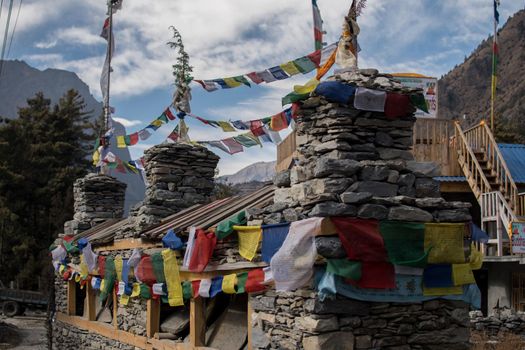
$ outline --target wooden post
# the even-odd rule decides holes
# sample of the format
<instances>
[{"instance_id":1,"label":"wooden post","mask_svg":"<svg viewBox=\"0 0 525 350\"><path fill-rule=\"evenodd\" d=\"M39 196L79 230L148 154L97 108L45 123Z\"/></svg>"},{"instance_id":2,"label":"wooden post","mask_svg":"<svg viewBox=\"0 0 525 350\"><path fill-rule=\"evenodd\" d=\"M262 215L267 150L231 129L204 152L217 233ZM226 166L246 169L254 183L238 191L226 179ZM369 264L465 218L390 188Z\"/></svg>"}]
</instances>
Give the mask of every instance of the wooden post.
<instances>
[{"instance_id":1,"label":"wooden post","mask_svg":"<svg viewBox=\"0 0 525 350\"><path fill-rule=\"evenodd\" d=\"M91 285L91 283L87 283L86 288L86 292L87 310L86 314L89 321L96 321L96 295Z\"/></svg>"},{"instance_id":2,"label":"wooden post","mask_svg":"<svg viewBox=\"0 0 525 350\"><path fill-rule=\"evenodd\" d=\"M67 314L71 316L75 316L76 314L76 284L74 280L69 280L67 284Z\"/></svg>"},{"instance_id":3,"label":"wooden post","mask_svg":"<svg viewBox=\"0 0 525 350\"><path fill-rule=\"evenodd\" d=\"M196 299L192 298L190 302L190 344L195 347L201 346L205 346L206 340L206 320L204 302L204 298L200 297Z\"/></svg>"},{"instance_id":4,"label":"wooden post","mask_svg":"<svg viewBox=\"0 0 525 350\"><path fill-rule=\"evenodd\" d=\"M113 325L115 330L119 329L118 328L118 322L117 318L118 310L118 297L116 292L114 288L112 293L113 303Z\"/></svg>"},{"instance_id":5,"label":"wooden post","mask_svg":"<svg viewBox=\"0 0 525 350\"><path fill-rule=\"evenodd\" d=\"M159 332L160 326L160 300L148 299L147 302L147 313L146 328L147 338L154 338L155 333Z\"/></svg>"},{"instance_id":6,"label":"wooden post","mask_svg":"<svg viewBox=\"0 0 525 350\"><path fill-rule=\"evenodd\" d=\"M252 350L252 327L253 329L252 320L252 315L253 311L250 300L250 296L248 293L247 298L247 339L248 337L247 344L247 348L248 350Z\"/></svg>"}]
</instances>

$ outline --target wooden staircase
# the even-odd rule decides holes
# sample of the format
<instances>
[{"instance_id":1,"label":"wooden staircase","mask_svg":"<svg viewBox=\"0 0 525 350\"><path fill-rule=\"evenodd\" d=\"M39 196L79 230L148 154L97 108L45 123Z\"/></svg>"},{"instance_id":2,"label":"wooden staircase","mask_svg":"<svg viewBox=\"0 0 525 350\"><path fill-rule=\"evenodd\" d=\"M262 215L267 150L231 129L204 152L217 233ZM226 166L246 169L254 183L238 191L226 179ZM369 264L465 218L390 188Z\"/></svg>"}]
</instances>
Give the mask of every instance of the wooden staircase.
<instances>
[{"instance_id":1,"label":"wooden staircase","mask_svg":"<svg viewBox=\"0 0 525 350\"><path fill-rule=\"evenodd\" d=\"M481 207L482 227L491 237L489 241L489 255L491 252L490 245L496 245L497 256L503 256L505 245L508 245L509 239L507 234L510 223L525 215L525 194L520 194L492 133L483 120L480 124L464 131L458 123L455 124L455 137L450 141L458 154L458 162L469 184Z\"/></svg>"}]
</instances>

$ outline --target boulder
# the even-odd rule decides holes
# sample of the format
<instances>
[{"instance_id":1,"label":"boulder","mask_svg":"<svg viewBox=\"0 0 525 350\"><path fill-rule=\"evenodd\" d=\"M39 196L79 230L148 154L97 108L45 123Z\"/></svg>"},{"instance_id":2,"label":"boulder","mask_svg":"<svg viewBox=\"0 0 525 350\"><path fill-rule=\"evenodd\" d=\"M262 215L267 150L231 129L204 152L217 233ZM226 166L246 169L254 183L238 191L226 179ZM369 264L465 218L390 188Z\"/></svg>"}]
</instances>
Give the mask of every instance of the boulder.
<instances>
[{"instance_id":1,"label":"boulder","mask_svg":"<svg viewBox=\"0 0 525 350\"><path fill-rule=\"evenodd\" d=\"M421 209L414 207L403 205L402 206L392 207L390 210L388 217L389 220L405 221L426 222L433 222L433 215Z\"/></svg>"},{"instance_id":2,"label":"boulder","mask_svg":"<svg viewBox=\"0 0 525 350\"><path fill-rule=\"evenodd\" d=\"M374 197L392 197L397 195L398 189L397 185L382 182L374 181L361 181L355 183L349 187L348 192L367 192L371 193Z\"/></svg>"},{"instance_id":3,"label":"boulder","mask_svg":"<svg viewBox=\"0 0 525 350\"><path fill-rule=\"evenodd\" d=\"M358 161L347 159L334 159L324 157L317 159L314 171L314 176L318 178L327 176L337 174L348 176L354 175L361 167Z\"/></svg>"},{"instance_id":4,"label":"boulder","mask_svg":"<svg viewBox=\"0 0 525 350\"><path fill-rule=\"evenodd\" d=\"M333 259L339 259L347 257L346 253L339 238L334 236L335 237L325 237L321 236L315 238L315 243L318 254L326 258Z\"/></svg>"},{"instance_id":5,"label":"boulder","mask_svg":"<svg viewBox=\"0 0 525 350\"><path fill-rule=\"evenodd\" d=\"M310 217L320 217L341 216L355 216L357 212L356 207L348 204L335 202L321 202L323 203L316 204L309 214Z\"/></svg>"},{"instance_id":6,"label":"boulder","mask_svg":"<svg viewBox=\"0 0 525 350\"><path fill-rule=\"evenodd\" d=\"M387 218L389 213L389 209L386 207L381 205L373 204L362 204L358 209L357 215L359 218L368 219L373 219L382 220Z\"/></svg>"},{"instance_id":7,"label":"boulder","mask_svg":"<svg viewBox=\"0 0 525 350\"><path fill-rule=\"evenodd\" d=\"M372 193L368 192L345 192L340 195L341 200L343 203L352 204L358 204L367 202L373 197Z\"/></svg>"},{"instance_id":8,"label":"boulder","mask_svg":"<svg viewBox=\"0 0 525 350\"><path fill-rule=\"evenodd\" d=\"M302 343L304 350L354 350L354 334L347 332L332 332L308 337L304 337Z\"/></svg>"}]
</instances>

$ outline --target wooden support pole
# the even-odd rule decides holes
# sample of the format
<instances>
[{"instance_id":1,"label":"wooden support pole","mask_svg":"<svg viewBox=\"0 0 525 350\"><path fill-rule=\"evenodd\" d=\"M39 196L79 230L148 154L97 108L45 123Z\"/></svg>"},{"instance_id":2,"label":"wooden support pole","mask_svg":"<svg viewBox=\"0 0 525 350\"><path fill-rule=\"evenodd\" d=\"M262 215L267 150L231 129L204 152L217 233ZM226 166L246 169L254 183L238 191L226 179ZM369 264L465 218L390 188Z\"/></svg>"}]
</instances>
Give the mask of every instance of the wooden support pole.
<instances>
[{"instance_id":1,"label":"wooden support pole","mask_svg":"<svg viewBox=\"0 0 525 350\"><path fill-rule=\"evenodd\" d=\"M247 339L248 337L247 344L247 348L248 350L252 350L252 332L253 328L252 321L252 316L253 310L251 304L250 297L251 296L247 295Z\"/></svg>"},{"instance_id":2,"label":"wooden support pole","mask_svg":"<svg viewBox=\"0 0 525 350\"><path fill-rule=\"evenodd\" d=\"M118 298L117 294L115 290L114 289L112 293L113 303L113 326L116 331L118 328L118 322L117 318L118 312Z\"/></svg>"},{"instance_id":3,"label":"wooden support pole","mask_svg":"<svg viewBox=\"0 0 525 350\"><path fill-rule=\"evenodd\" d=\"M67 284L67 314L71 316L75 316L76 312L76 284L74 280L69 280Z\"/></svg>"},{"instance_id":4,"label":"wooden support pole","mask_svg":"<svg viewBox=\"0 0 525 350\"><path fill-rule=\"evenodd\" d=\"M159 333L160 325L160 300L148 299L147 302L147 313L146 328L147 338L153 338L158 331Z\"/></svg>"},{"instance_id":5,"label":"wooden support pole","mask_svg":"<svg viewBox=\"0 0 525 350\"><path fill-rule=\"evenodd\" d=\"M205 300L201 297L197 298L192 298L190 302L190 344L195 347L205 346L206 340L206 319L204 301Z\"/></svg>"},{"instance_id":6,"label":"wooden support pole","mask_svg":"<svg viewBox=\"0 0 525 350\"><path fill-rule=\"evenodd\" d=\"M86 301L87 309L85 313L86 316L89 321L96 321L96 295L91 285L91 283L87 283L86 286Z\"/></svg>"}]
</instances>

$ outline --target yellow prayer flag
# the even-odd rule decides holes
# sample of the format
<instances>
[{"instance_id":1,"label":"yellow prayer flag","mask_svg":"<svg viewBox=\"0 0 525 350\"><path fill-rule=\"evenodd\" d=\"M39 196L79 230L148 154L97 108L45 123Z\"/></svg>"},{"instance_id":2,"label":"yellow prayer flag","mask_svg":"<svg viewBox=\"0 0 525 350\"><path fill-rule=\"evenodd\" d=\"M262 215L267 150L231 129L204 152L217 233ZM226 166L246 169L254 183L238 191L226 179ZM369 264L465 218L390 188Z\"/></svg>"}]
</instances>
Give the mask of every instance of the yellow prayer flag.
<instances>
[{"instance_id":1,"label":"yellow prayer flag","mask_svg":"<svg viewBox=\"0 0 525 350\"><path fill-rule=\"evenodd\" d=\"M453 281L455 286L460 286L466 284L470 284L475 283L474 274L473 276L472 270L469 263L465 263L463 264L452 264L452 271Z\"/></svg>"},{"instance_id":2,"label":"yellow prayer flag","mask_svg":"<svg viewBox=\"0 0 525 350\"><path fill-rule=\"evenodd\" d=\"M104 291L105 289L105 279L102 279L101 282L100 287L100 291Z\"/></svg>"},{"instance_id":3,"label":"yellow prayer flag","mask_svg":"<svg viewBox=\"0 0 525 350\"><path fill-rule=\"evenodd\" d=\"M65 265L60 265L59 269L59 273L63 274L61 273L63 273L65 269Z\"/></svg>"},{"instance_id":4,"label":"yellow prayer flag","mask_svg":"<svg viewBox=\"0 0 525 350\"><path fill-rule=\"evenodd\" d=\"M115 268L117 276L117 278L119 281L123 281L122 276L123 264L123 260L121 255L117 255L114 259Z\"/></svg>"},{"instance_id":5,"label":"yellow prayer flag","mask_svg":"<svg viewBox=\"0 0 525 350\"><path fill-rule=\"evenodd\" d=\"M88 277L89 273L88 267L86 263L85 264L84 254L81 254L80 259L80 273L81 279L85 279Z\"/></svg>"},{"instance_id":6,"label":"yellow prayer flag","mask_svg":"<svg viewBox=\"0 0 525 350\"><path fill-rule=\"evenodd\" d=\"M476 245L473 243L471 243L471 251L470 256L469 263L471 270L478 270L482 267L483 261L483 253L477 249Z\"/></svg>"},{"instance_id":7,"label":"yellow prayer flag","mask_svg":"<svg viewBox=\"0 0 525 350\"><path fill-rule=\"evenodd\" d=\"M295 75L301 73L293 63L294 62L290 61L288 62L280 65L280 67L289 75Z\"/></svg>"},{"instance_id":8,"label":"yellow prayer flag","mask_svg":"<svg viewBox=\"0 0 525 350\"><path fill-rule=\"evenodd\" d=\"M130 297L133 298L140 296L140 283L133 283L133 285L132 292Z\"/></svg>"},{"instance_id":9,"label":"yellow prayer flag","mask_svg":"<svg viewBox=\"0 0 525 350\"><path fill-rule=\"evenodd\" d=\"M237 87L241 85L241 83L237 81L233 78L223 78L224 82L230 87L232 88Z\"/></svg>"},{"instance_id":10,"label":"yellow prayer flag","mask_svg":"<svg viewBox=\"0 0 525 350\"><path fill-rule=\"evenodd\" d=\"M233 230L237 231L238 235L239 247L239 252L241 256L250 261L253 259L257 251L258 246L262 236L262 230L260 226L233 226Z\"/></svg>"},{"instance_id":11,"label":"yellow prayer flag","mask_svg":"<svg viewBox=\"0 0 525 350\"><path fill-rule=\"evenodd\" d=\"M183 299L183 295L179 272L178 264L175 252L170 249L166 249L161 252L163 258L164 266L164 272L168 294L168 301L170 306L180 306L184 305Z\"/></svg>"},{"instance_id":12,"label":"yellow prayer flag","mask_svg":"<svg viewBox=\"0 0 525 350\"><path fill-rule=\"evenodd\" d=\"M75 282L79 283L81 280L81 276L78 274L76 274L75 277Z\"/></svg>"},{"instance_id":13,"label":"yellow prayer flag","mask_svg":"<svg viewBox=\"0 0 525 350\"><path fill-rule=\"evenodd\" d=\"M258 137L254 135L252 131L249 132L244 134L247 138L248 137L253 140L259 145L260 145L261 148L262 146L262 145Z\"/></svg>"},{"instance_id":14,"label":"yellow prayer flag","mask_svg":"<svg viewBox=\"0 0 525 350\"><path fill-rule=\"evenodd\" d=\"M234 132L236 131L230 123L223 121L217 121L218 124L224 132Z\"/></svg>"},{"instance_id":15,"label":"yellow prayer flag","mask_svg":"<svg viewBox=\"0 0 525 350\"><path fill-rule=\"evenodd\" d=\"M120 148L126 148L127 146L125 142L125 139L123 135L119 135L121 136L116 136L117 142L117 147Z\"/></svg>"},{"instance_id":16,"label":"yellow prayer flag","mask_svg":"<svg viewBox=\"0 0 525 350\"><path fill-rule=\"evenodd\" d=\"M423 295L426 296L434 296L455 295L459 295L463 294L463 287L461 286L456 286L452 287L430 288L423 287Z\"/></svg>"},{"instance_id":17,"label":"yellow prayer flag","mask_svg":"<svg viewBox=\"0 0 525 350\"><path fill-rule=\"evenodd\" d=\"M120 297L120 304L126 306L128 305L130 297L128 295L124 294Z\"/></svg>"},{"instance_id":18,"label":"yellow prayer flag","mask_svg":"<svg viewBox=\"0 0 525 350\"><path fill-rule=\"evenodd\" d=\"M304 85L295 85L294 87L294 91L299 94L306 94L311 92L314 91L317 86L320 82L315 77L311 79Z\"/></svg>"},{"instance_id":19,"label":"yellow prayer flag","mask_svg":"<svg viewBox=\"0 0 525 350\"><path fill-rule=\"evenodd\" d=\"M235 287L237 279L237 275L235 274L230 274L223 277L222 285L222 289L224 293L231 294L235 294L236 292Z\"/></svg>"},{"instance_id":20,"label":"yellow prayer flag","mask_svg":"<svg viewBox=\"0 0 525 350\"><path fill-rule=\"evenodd\" d=\"M162 120L158 119L153 120L150 124L150 125L154 125L154 126L158 127L162 126L163 123Z\"/></svg>"},{"instance_id":21,"label":"yellow prayer flag","mask_svg":"<svg viewBox=\"0 0 525 350\"><path fill-rule=\"evenodd\" d=\"M99 163L100 159L100 153L97 148L97 151L96 149L92 156L93 165L95 166Z\"/></svg>"},{"instance_id":22,"label":"yellow prayer flag","mask_svg":"<svg viewBox=\"0 0 525 350\"><path fill-rule=\"evenodd\" d=\"M428 263L433 264L438 264L443 263L447 264L460 263L465 263L465 256L463 248L463 241L465 226L465 224L433 223L427 223L425 226L425 236L424 247L425 251L431 248L428 258Z\"/></svg>"}]
</instances>

